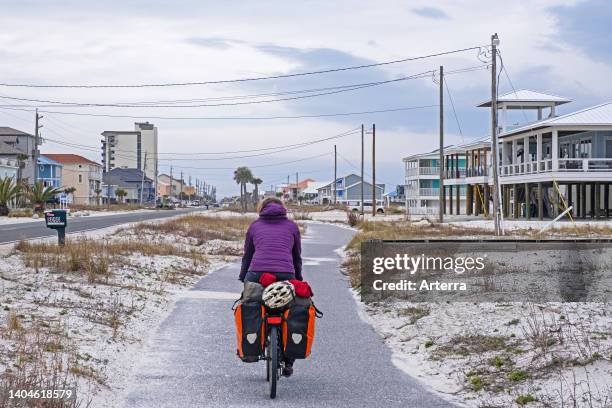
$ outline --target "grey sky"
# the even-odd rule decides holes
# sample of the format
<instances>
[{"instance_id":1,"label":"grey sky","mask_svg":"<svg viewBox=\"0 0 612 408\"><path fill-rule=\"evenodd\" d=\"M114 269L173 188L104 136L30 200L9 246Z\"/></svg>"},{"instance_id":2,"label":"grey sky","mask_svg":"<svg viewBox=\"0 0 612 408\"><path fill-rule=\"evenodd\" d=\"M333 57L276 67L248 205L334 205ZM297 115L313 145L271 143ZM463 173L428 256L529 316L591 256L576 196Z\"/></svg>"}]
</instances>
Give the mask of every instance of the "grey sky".
<instances>
[{"instance_id":1,"label":"grey sky","mask_svg":"<svg viewBox=\"0 0 612 408\"><path fill-rule=\"evenodd\" d=\"M573 98L576 102L564 106L564 112L611 99L609 36L610 7L606 1L523 1L501 4L466 1L411 2L325 1L295 2L268 1L231 3L194 1L2 1L0 44L0 83L132 83L198 81L293 73L396 59L485 44L494 31L500 34L502 55L514 86L554 93ZM161 152L208 152L250 149L287 144L331 136L376 121L378 133L378 176L385 183L401 183L403 178L401 157L436 147L438 128L436 108L402 112L334 118L266 121L195 121L149 120L159 127ZM481 65L474 50L450 56L340 73L238 84L156 89L109 89L101 90L0 88L0 96L102 102L208 98L315 88L393 79L446 66L445 71ZM289 116L372 110L437 104L437 86L429 77L309 99L241 106L189 108L62 108L67 111L154 116ZM332 141L293 151L238 160L186 160L185 155L162 163L161 170L190 175L221 185L220 194L237 194L229 169L243 164L255 167L253 172L264 179L264 187L299 175L325 181L332 177L332 156L306 161L296 160L332 151ZM488 133L488 112L474 105L488 98L490 71L483 70L447 77L463 133L461 137L447 97L446 133L449 144L480 137ZM112 129L132 129L133 119L83 117L47 114L43 136L96 147L100 144L100 132ZM359 157L359 137L337 139L340 173L354 170L345 159L357 166ZM0 109L0 124L28 131L33 128L33 114ZM48 142L42 149L48 152L71 151L99 160L97 151L72 149ZM511 90L508 79L502 74L501 92ZM288 165L268 166L287 161L296 161Z\"/></svg>"}]
</instances>

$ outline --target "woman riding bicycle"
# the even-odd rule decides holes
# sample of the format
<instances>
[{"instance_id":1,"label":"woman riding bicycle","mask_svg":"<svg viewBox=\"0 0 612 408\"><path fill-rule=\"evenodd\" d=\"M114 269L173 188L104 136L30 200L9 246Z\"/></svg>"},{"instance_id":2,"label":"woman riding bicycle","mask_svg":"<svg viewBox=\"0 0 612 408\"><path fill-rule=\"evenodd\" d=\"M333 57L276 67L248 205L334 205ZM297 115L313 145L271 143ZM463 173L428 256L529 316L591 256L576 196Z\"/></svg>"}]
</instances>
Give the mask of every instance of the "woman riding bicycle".
<instances>
[{"instance_id":1,"label":"woman riding bicycle","mask_svg":"<svg viewBox=\"0 0 612 408\"><path fill-rule=\"evenodd\" d=\"M262 273L270 273L275 275L277 281L296 279L302 281L301 239L299 228L295 223L287 218L287 211L281 199L269 197L263 200L258 207L259 218L250 225L246 234L241 270L239 278L240 281L259 282ZM282 375L289 376L293 373L293 365L294 359L285 358L285 364Z\"/></svg>"}]
</instances>

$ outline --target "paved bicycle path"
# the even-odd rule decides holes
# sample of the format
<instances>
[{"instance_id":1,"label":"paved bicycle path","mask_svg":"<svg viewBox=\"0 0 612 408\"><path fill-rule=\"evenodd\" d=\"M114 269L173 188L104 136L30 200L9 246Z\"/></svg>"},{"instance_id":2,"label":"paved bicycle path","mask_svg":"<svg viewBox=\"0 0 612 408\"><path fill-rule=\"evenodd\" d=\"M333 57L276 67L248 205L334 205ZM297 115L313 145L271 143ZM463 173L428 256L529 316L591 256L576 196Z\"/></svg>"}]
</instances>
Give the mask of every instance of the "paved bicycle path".
<instances>
[{"instance_id":1,"label":"paved bicycle path","mask_svg":"<svg viewBox=\"0 0 612 408\"><path fill-rule=\"evenodd\" d=\"M324 318L317 321L317 330L312 355L306 360L296 362L294 376L279 381L277 398L273 401L268 398L264 363L243 364L235 355L235 337L231 305L241 290L241 284L237 279L239 264L233 264L204 277L185 297L178 301L173 311L160 327L135 372L125 401L125 408L208 407L253 407L266 406L299 408L308 407L372 407L433 408L454 406L424 389L418 382L395 367L391 361L391 352L369 325L360 319L345 277L339 271L340 257L334 252L352 237L352 231L332 225L311 223L303 242L304 275L314 288L316 305L325 313Z\"/></svg>"}]
</instances>

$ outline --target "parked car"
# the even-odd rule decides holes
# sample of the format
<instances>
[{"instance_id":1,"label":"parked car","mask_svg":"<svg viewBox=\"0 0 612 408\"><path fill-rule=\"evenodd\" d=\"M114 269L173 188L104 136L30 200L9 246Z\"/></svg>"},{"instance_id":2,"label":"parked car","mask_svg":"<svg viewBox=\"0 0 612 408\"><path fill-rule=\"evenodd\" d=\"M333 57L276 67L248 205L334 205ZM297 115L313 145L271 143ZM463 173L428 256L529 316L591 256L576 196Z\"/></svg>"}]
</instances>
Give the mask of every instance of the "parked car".
<instances>
[{"instance_id":1,"label":"parked car","mask_svg":"<svg viewBox=\"0 0 612 408\"><path fill-rule=\"evenodd\" d=\"M361 211L361 202L359 201L351 201L353 202L349 202L347 206L350 211L358 212ZM372 204L373 203L364 201L363 209L365 214L373 212L372 211ZM383 203L377 203L377 207L376 212L380 214L384 214L385 210L382 204Z\"/></svg>"}]
</instances>

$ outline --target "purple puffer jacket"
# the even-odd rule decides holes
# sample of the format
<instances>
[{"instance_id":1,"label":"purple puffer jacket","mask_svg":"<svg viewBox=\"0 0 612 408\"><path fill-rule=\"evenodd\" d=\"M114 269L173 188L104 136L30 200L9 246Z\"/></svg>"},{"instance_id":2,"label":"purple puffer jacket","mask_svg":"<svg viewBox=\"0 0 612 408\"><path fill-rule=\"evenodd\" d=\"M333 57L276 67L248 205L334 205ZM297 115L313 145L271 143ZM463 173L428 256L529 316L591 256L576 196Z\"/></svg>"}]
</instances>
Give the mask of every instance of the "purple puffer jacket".
<instances>
[{"instance_id":1,"label":"purple puffer jacket","mask_svg":"<svg viewBox=\"0 0 612 408\"><path fill-rule=\"evenodd\" d=\"M301 238L298 226L292 221L287 218L286 210L282 205L272 202L265 206L260 213L259 218L251 224L247 232L244 247L244 252L239 280L244 280L247 271L260 272L293 272L297 280L302 280Z\"/></svg>"}]
</instances>

